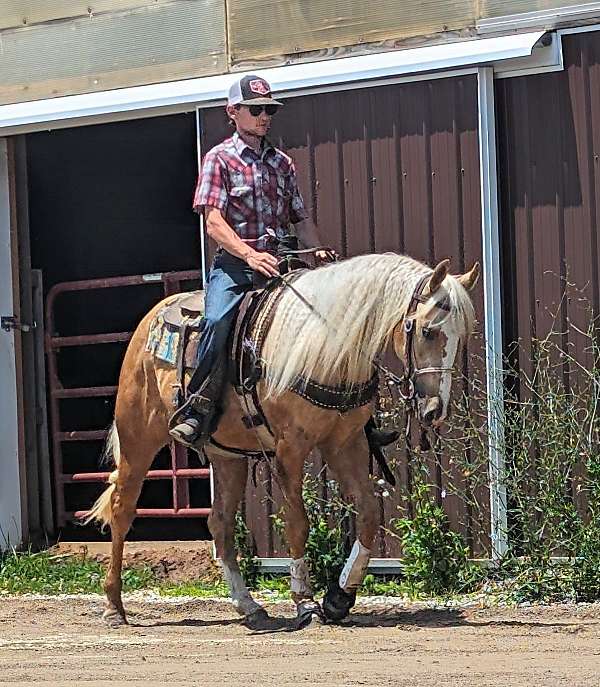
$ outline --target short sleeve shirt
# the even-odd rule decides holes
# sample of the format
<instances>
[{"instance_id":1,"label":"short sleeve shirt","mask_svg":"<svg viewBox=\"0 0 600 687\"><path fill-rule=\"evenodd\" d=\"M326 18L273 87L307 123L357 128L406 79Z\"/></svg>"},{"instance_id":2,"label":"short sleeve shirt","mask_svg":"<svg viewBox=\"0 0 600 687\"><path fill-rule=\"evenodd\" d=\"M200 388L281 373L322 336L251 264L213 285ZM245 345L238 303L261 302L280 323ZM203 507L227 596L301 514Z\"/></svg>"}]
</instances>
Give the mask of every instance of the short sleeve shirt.
<instances>
[{"instance_id":1,"label":"short sleeve shirt","mask_svg":"<svg viewBox=\"0 0 600 687\"><path fill-rule=\"evenodd\" d=\"M206 207L213 207L221 210L227 222L241 239L257 250L271 250L277 237L290 233L290 224L298 223L307 217L303 199L298 188L295 166L291 158L265 140L262 151L258 153L244 143L237 133L210 150L205 156L193 200L193 209L199 212Z\"/></svg>"}]
</instances>

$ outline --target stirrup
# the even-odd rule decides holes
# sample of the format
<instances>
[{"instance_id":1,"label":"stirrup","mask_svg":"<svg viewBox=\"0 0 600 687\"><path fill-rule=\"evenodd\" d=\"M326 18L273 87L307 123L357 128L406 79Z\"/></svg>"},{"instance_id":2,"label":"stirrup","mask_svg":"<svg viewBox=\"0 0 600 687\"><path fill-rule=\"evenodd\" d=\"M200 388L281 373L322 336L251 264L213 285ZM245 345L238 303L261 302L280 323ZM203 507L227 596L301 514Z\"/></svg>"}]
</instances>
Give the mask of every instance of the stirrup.
<instances>
[{"instance_id":1,"label":"stirrup","mask_svg":"<svg viewBox=\"0 0 600 687\"><path fill-rule=\"evenodd\" d=\"M194 416L199 420L204 416L209 415L213 415L215 411L215 403L210 399L199 394L191 394L187 399L173 414L169 420L169 429L171 429L185 420L189 416Z\"/></svg>"},{"instance_id":2,"label":"stirrup","mask_svg":"<svg viewBox=\"0 0 600 687\"><path fill-rule=\"evenodd\" d=\"M193 418L198 424L198 428L187 437L181 430L182 425L192 426L184 418L181 422L170 427L169 434L174 440L184 445L197 451L200 451L210 436L210 430L212 422L212 415L207 416L201 416Z\"/></svg>"},{"instance_id":3,"label":"stirrup","mask_svg":"<svg viewBox=\"0 0 600 687\"><path fill-rule=\"evenodd\" d=\"M200 452L203 446L215 429L214 421L217 416L216 404L211 400L199 394L192 394L182 406L174 412L169 421L169 434L173 439L186 446ZM190 434L189 439L185 434L182 426L188 424L193 430L192 423L187 423L187 419L193 419L198 426L196 431Z\"/></svg>"}]
</instances>

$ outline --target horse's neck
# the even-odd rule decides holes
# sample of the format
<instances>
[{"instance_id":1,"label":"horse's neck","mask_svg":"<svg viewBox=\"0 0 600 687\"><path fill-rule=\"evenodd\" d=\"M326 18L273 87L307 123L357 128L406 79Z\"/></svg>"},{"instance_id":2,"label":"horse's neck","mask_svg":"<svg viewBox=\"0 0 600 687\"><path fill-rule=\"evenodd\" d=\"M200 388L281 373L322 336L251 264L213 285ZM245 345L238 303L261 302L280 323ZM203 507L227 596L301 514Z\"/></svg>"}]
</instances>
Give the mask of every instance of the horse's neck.
<instances>
[{"instance_id":1,"label":"horse's neck","mask_svg":"<svg viewBox=\"0 0 600 687\"><path fill-rule=\"evenodd\" d=\"M330 274L313 272L302 277L284 297L282 318L275 316L273 337L268 335L265 342L265 360L267 364L270 389L279 394L292 383L296 376L311 377L314 381L329 385L366 382L373 373L373 361L382 351L389 337L392 327L396 326L412 294L413 286L423 274L422 266L413 262L399 264L384 258L379 266L372 255L370 260L352 260ZM376 278L369 279L369 274L377 268ZM312 311L312 317L307 313L307 309ZM387 300L383 301L384 289ZM287 344L282 351L283 341Z\"/></svg>"}]
</instances>

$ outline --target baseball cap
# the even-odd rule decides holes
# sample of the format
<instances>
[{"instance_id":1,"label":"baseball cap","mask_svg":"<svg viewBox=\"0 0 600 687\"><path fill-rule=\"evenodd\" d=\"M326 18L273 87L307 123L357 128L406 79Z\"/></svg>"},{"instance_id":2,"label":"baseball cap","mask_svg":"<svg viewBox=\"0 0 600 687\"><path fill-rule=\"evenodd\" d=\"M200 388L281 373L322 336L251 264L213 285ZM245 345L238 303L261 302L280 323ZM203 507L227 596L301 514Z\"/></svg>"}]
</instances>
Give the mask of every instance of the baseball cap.
<instances>
[{"instance_id":1,"label":"baseball cap","mask_svg":"<svg viewBox=\"0 0 600 687\"><path fill-rule=\"evenodd\" d=\"M228 105L282 105L282 103L272 98L270 85L266 80L256 75L246 75L234 82L229 90L228 101Z\"/></svg>"}]
</instances>

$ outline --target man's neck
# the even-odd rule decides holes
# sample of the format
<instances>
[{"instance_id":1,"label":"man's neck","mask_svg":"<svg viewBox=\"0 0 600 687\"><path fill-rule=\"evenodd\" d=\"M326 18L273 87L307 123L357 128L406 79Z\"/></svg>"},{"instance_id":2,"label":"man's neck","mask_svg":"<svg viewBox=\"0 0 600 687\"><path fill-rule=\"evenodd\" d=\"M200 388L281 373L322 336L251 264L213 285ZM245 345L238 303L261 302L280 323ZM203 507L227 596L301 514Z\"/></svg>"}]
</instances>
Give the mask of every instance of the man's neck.
<instances>
[{"instance_id":1,"label":"man's neck","mask_svg":"<svg viewBox=\"0 0 600 687\"><path fill-rule=\"evenodd\" d=\"M257 153L261 153L263 139L262 137L253 135L246 132L240 131L238 129L238 134L241 140L247 145L251 148Z\"/></svg>"}]
</instances>

